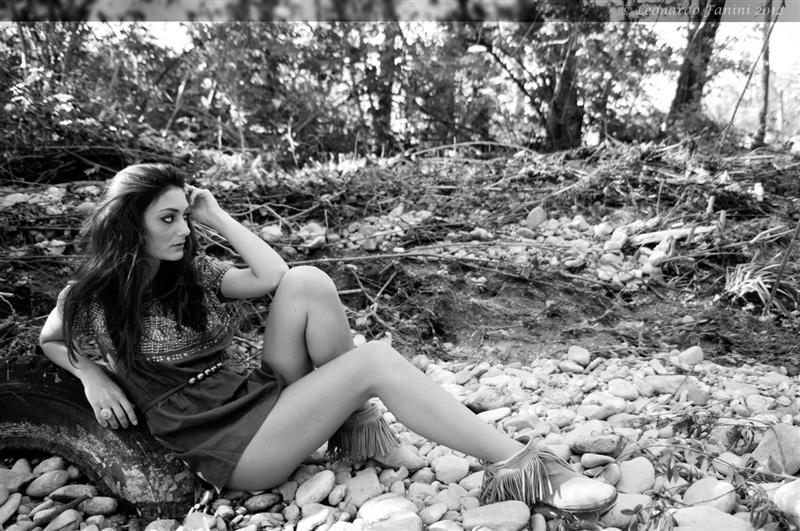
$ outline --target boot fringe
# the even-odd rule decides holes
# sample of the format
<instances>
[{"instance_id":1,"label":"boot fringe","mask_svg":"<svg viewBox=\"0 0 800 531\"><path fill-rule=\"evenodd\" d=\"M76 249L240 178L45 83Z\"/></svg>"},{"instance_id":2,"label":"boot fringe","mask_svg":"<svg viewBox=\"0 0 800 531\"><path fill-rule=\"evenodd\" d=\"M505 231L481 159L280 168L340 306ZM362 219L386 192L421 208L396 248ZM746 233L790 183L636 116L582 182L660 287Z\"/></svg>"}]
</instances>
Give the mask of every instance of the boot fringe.
<instances>
[{"instance_id":1,"label":"boot fringe","mask_svg":"<svg viewBox=\"0 0 800 531\"><path fill-rule=\"evenodd\" d=\"M374 456L388 453L401 444L399 440L383 417L375 403L355 412L331 437L328 442L326 456L332 460L346 460L352 462L362 461Z\"/></svg>"},{"instance_id":2,"label":"boot fringe","mask_svg":"<svg viewBox=\"0 0 800 531\"><path fill-rule=\"evenodd\" d=\"M506 460L485 465L480 504L487 504L510 500L522 501L530 506L537 504L551 493L552 487L541 456L563 462L564 461L550 450L545 448L537 448L532 439L523 449Z\"/></svg>"}]
</instances>

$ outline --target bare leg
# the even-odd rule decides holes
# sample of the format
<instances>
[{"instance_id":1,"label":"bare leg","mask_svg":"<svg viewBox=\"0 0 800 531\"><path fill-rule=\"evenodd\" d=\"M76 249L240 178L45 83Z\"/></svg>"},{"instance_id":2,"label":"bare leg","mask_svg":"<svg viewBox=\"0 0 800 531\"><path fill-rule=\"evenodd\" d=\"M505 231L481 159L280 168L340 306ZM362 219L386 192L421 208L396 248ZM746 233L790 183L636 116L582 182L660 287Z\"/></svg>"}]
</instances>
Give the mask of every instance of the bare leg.
<instances>
[{"instance_id":1,"label":"bare leg","mask_svg":"<svg viewBox=\"0 0 800 531\"><path fill-rule=\"evenodd\" d=\"M371 342L335 358L287 387L243 454L229 483L230 487L251 490L269 488L283 482L301 461L321 445L359 405L371 397L378 396L401 422L417 433L446 446L488 461L501 461L521 449L522 445L480 419L390 347L380 342Z\"/></svg>"},{"instance_id":2,"label":"bare leg","mask_svg":"<svg viewBox=\"0 0 800 531\"><path fill-rule=\"evenodd\" d=\"M264 344L262 354L262 359L290 384L312 371L315 366L320 366L353 348L349 325L344 308L339 299L335 285L325 273L315 267L302 266L292 268L285 274L275 293L265 325Z\"/></svg>"}]
</instances>

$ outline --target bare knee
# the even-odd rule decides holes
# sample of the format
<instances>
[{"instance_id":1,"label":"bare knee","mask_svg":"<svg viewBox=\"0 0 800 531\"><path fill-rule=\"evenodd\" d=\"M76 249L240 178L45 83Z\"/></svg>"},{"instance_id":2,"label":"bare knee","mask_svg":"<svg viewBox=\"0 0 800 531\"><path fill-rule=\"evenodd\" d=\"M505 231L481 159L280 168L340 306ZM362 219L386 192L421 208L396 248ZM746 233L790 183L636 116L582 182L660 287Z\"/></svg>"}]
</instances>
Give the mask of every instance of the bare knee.
<instances>
[{"instance_id":1,"label":"bare knee","mask_svg":"<svg viewBox=\"0 0 800 531\"><path fill-rule=\"evenodd\" d=\"M318 268L313 266L297 266L289 269L283 276L277 288L277 292L284 293L288 292L294 296L318 297L327 294L336 293L336 287L333 281L325 272Z\"/></svg>"},{"instance_id":2,"label":"bare knee","mask_svg":"<svg viewBox=\"0 0 800 531\"><path fill-rule=\"evenodd\" d=\"M398 377L404 373L403 371L409 363L400 353L387 344L381 341L371 341L353 350L350 354L356 357L358 366L362 368L361 374L365 376L365 383L367 387L367 392L372 396L377 396L381 387L390 380Z\"/></svg>"}]
</instances>

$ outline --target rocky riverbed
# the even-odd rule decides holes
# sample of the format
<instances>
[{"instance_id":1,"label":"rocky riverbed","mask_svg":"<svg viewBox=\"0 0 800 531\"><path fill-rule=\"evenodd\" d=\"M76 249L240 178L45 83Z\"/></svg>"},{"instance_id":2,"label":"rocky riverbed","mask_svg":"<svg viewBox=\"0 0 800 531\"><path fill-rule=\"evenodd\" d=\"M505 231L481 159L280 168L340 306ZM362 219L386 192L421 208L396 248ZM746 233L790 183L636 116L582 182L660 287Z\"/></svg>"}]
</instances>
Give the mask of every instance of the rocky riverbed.
<instances>
[{"instance_id":1,"label":"rocky riverbed","mask_svg":"<svg viewBox=\"0 0 800 531\"><path fill-rule=\"evenodd\" d=\"M512 501L480 506L481 462L431 442L405 429L388 411L385 415L404 443L413 445L428 464L416 470L386 468L371 460L357 464L325 461L321 448L282 485L269 491L253 493L223 491L204 511L190 514L185 521L163 519L149 522L118 512L118 500L100 495L77 468L60 457L6 460L0 470L0 526L7 531L173 531L182 525L182 530L407 531L604 529L608 531L628 529L725 530L778 530L800 525L800 481L794 477L800 468L800 396L796 393L798 381L782 368L758 365L727 367L705 360L701 348L667 352L650 359L597 357L581 347L572 347L559 359L538 359L527 365L433 361L421 355L411 361L485 420L512 434L540 436L553 450L571 462L577 471L615 485L620 493L615 506L603 515L570 516Z\"/></svg>"}]
</instances>

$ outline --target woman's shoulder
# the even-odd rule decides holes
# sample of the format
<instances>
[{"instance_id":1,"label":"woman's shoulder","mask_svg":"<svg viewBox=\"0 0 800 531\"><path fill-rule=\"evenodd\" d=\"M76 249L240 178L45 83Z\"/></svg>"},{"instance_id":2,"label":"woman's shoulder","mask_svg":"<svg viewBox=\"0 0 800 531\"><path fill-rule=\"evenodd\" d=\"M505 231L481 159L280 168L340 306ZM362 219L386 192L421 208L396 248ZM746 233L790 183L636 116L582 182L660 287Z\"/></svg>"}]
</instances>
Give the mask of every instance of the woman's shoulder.
<instances>
[{"instance_id":1,"label":"woman's shoulder","mask_svg":"<svg viewBox=\"0 0 800 531\"><path fill-rule=\"evenodd\" d=\"M194 260L194 265L197 272L199 282L207 289L222 299L220 288L223 277L227 271L234 267L232 263L207 255L198 255Z\"/></svg>"},{"instance_id":2,"label":"woman's shoulder","mask_svg":"<svg viewBox=\"0 0 800 531\"><path fill-rule=\"evenodd\" d=\"M93 308L99 305L96 296L92 295L92 296L81 298L78 300L74 300L74 308L76 312L87 312L92 311ZM63 312L64 306L68 296L77 284L77 280L73 279L68 281L58 294L56 303L59 310Z\"/></svg>"}]
</instances>

